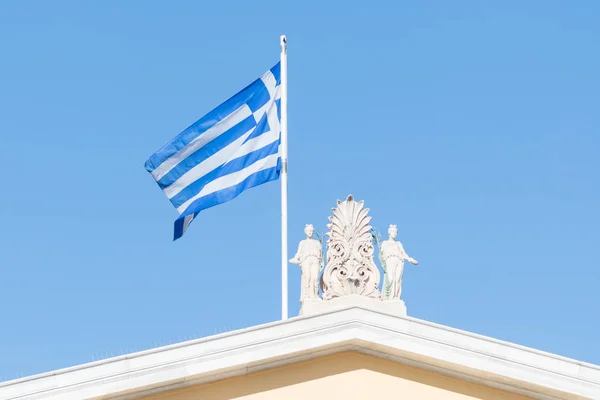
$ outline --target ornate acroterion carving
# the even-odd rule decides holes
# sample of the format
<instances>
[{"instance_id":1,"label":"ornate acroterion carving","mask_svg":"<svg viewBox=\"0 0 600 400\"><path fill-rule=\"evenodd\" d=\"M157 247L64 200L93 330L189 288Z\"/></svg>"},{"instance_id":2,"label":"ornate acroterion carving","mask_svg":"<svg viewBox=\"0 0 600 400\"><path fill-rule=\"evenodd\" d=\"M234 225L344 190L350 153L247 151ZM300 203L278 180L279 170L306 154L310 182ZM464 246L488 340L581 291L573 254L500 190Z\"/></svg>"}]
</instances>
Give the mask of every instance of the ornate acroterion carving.
<instances>
[{"instance_id":1,"label":"ornate acroterion carving","mask_svg":"<svg viewBox=\"0 0 600 400\"><path fill-rule=\"evenodd\" d=\"M300 315L310 315L349 306L373 307L384 312L402 316L406 315L406 307L402 298L402 280L405 260L416 265L417 261L406 253L402 244L396 239L398 232L396 225L390 225L388 231L389 237L385 240L370 226L371 218L368 214L369 209L364 207L363 201L356 202L351 194L345 201L338 201L327 226L329 231L326 235L326 261L323 263L323 235L316 234L318 241L312 237L315 232L313 225L307 224L304 231L306 238L300 241L296 255L289 262L301 265L301 302ZM381 276L378 266L374 261L375 248L384 274L381 293L379 289ZM320 282L321 296L317 282Z\"/></svg>"},{"instance_id":2,"label":"ornate acroterion carving","mask_svg":"<svg viewBox=\"0 0 600 400\"><path fill-rule=\"evenodd\" d=\"M337 206L333 211L333 216L329 217L330 222L327 226L329 230L327 242L327 261L321 279L321 284L324 300L353 294L380 299L381 295L378 289L380 278L380 273L373 260L374 247L372 241L371 228L369 224L371 217L367 216L369 209L363 207L363 201L355 202L351 195L344 201L338 201Z\"/></svg>"}]
</instances>

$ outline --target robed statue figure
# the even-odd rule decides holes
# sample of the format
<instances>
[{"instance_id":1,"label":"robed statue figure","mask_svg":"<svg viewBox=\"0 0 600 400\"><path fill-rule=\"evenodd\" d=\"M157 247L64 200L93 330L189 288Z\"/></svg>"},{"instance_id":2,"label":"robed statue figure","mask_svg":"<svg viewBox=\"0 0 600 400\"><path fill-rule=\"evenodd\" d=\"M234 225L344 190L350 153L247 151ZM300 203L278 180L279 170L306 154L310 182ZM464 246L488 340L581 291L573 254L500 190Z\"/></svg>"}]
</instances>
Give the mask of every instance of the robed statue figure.
<instances>
[{"instance_id":1,"label":"robed statue figure","mask_svg":"<svg viewBox=\"0 0 600 400\"><path fill-rule=\"evenodd\" d=\"M396 225L390 225L388 231L389 239L382 242L380 248L385 275L383 289L383 297L385 300L400 299L401 295L402 278L404 267L404 262L407 261L415 265L418 264L417 260L409 256L405 251L401 243L396 240L398 232Z\"/></svg>"},{"instance_id":2,"label":"robed statue figure","mask_svg":"<svg viewBox=\"0 0 600 400\"><path fill-rule=\"evenodd\" d=\"M319 240L313 239L314 229L313 224L306 224L304 231L306 236L305 240L300 241L297 253L289 262L293 264L299 264L301 268L301 301L308 299L318 299L319 275L323 257L322 244Z\"/></svg>"}]
</instances>

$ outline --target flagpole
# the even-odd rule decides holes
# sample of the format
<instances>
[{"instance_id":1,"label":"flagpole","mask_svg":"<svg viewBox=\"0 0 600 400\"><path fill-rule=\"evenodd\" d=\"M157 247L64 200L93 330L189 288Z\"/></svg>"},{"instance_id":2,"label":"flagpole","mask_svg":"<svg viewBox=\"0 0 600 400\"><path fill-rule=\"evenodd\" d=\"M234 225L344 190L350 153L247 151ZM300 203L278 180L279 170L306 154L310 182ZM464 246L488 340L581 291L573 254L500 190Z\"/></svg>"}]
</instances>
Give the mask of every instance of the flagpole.
<instances>
[{"instance_id":1,"label":"flagpole","mask_svg":"<svg viewBox=\"0 0 600 400\"><path fill-rule=\"evenodd\" d=\"M287 109L287 40L285 35L281 35L280 39L281 51L280 60L281 82L281 177L281 256L282 294L281 292L282 310L282 320L288 319L288 220L288 154Z\"/></svg>"}]
</instances>

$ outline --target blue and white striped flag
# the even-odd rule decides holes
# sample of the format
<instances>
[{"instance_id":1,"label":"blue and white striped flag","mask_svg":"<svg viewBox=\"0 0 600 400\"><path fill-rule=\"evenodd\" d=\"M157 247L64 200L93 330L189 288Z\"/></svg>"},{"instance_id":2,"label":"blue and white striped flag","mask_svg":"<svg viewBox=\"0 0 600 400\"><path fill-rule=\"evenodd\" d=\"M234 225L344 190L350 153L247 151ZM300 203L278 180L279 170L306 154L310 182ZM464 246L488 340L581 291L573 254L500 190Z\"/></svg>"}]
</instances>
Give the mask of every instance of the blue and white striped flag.
<instances>
[{"instance_id":1,"label":"blue and white striped flag","mask_svg":"<svg viewBox=\"0 0 600 400\"><path fill-rule=\"evenodd\" d=\"M175 223L174 241L180 238L200 211L231 200L247 189L279 178L281 165L280 152L280 123L281 115L280 96L280 62L241 91L206 115L182 132L149 158L144 165L180 214Z\"/></svg>"}]
</instances>

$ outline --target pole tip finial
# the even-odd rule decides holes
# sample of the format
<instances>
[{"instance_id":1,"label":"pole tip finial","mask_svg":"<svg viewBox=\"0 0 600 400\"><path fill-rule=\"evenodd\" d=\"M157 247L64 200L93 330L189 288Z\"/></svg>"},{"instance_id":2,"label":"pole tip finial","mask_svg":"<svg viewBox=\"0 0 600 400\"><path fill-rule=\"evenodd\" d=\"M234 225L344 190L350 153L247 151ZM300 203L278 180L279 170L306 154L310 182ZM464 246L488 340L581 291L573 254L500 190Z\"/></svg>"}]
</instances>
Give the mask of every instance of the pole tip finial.
<instances>
[{"instance_id":1,"label":"pole tip finial","mask_svg":"<svg viewBox=\"0 0 600 400\"><path fill-rule=\"evenodd\" d=\"M287 40L286 35L281 35L280 38L280 43L282 47L286 47L287 43Z\"/></svg>"}]
</instances>

